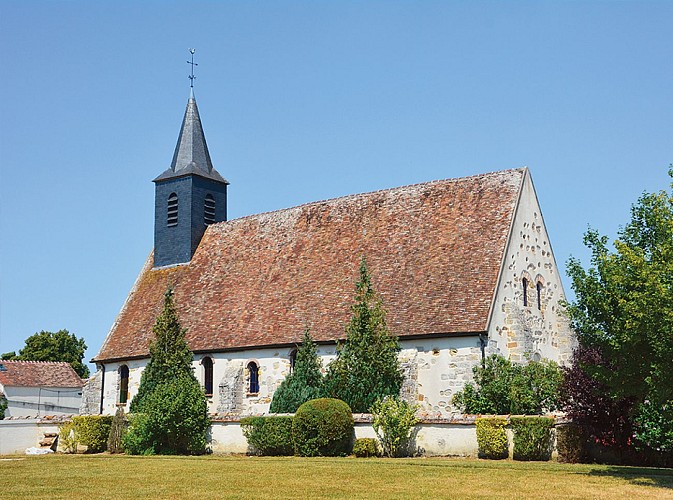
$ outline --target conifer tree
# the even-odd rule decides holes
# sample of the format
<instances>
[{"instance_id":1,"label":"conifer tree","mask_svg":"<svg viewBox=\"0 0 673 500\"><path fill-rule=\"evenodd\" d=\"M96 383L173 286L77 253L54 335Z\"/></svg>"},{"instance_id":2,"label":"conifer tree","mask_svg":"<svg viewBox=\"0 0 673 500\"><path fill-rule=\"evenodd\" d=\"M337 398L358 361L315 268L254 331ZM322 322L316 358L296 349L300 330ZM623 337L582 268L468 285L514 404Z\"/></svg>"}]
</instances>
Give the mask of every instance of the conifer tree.
<instances>
[{"instance_id":1,"label":"conifer tree","mask_svg":"<svg viewBox=\"0 0 673 500\"><path fill-rule=\"evenodd\" d=\"M150 345L150 360L142 374L138 392L131 402L130 412L141 412L144 399L162 383L181 376L191 377L198 383L193 373L191 364L193 356L189 348L185 338L186 329L182 329L173 299L173 292L170 287L164 295L164 306L161 314L157 317L153 330L155 338Z\"/></svg>"},{"instance_id":2,"label":"conifer tree","mask_svg":"<svg viewBox=\"0 0 673 500\"><path fill-rule=\"evenodd\" d=\"M320 397L323 377L321 371L322 364L317 354L316 346L312 339L308 327L304 333L302 344L298 347L293 371L285 378L274 394L270 409L271 413L293 413L305 402Z\"/></svg>"},{"instance_id":3,"label":"conifer tree","mask_svg":"<svg viewBox=\"0 0 673 500\"><path fill-rule=\"evenodd\" d=\"M185 339L185 330L181 326L173 300L173 292L169 287L164 298L164 307L153 328L155 338L150 345L150 360L142 375L138 393L131 403L131 412L137 413L130 421L128 432L123 438L123 444L126 451L132 454L200 454L205 452L207 441L207 432L210 425L205 396L192 370L191 364L193 356Z\"/></svg>"},{"instance_id":4,"label":"conifer tree","mask_svg":"<svg viewBox=\"0 0 673 500\"><path fill-rule=\"evenodd\" d=\"M337 357L328 367L324 382L324 392L327 396L340 399L348 403L353 412L368 412L375 401L389 395L398 397L403 379L397 355L400 348L399 340L388 329L385 319L385 312L382 302L373 289L365 258L363 255L360 266L360 276L356 286L355 302L352 306L352 317L346 328L346 341L337 347Z\"/></svg>"}]
</instances>

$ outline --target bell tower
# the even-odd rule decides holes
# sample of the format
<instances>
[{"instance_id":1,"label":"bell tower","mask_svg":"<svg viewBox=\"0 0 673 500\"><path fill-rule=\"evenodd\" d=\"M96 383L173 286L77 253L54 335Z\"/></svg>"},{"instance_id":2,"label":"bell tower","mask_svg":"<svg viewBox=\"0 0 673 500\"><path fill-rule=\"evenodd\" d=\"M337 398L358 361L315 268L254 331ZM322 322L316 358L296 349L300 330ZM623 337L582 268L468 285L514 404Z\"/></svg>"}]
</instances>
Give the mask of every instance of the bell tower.
<instances>
[{"instance_id":1,"label":"bell tower","mask_svg":"<svg viewBox=\"0 0 673 500\"><path fill-rule=\"evenodd\" d=\"M213 167L206 142L197 105L192 88L170 168L153 180L155 186L154 264L154 268L186 263L190 261L208 225L227 220L227 182ZM193 72L190 78L193 84Z\"/></svg>"}]
</instances>

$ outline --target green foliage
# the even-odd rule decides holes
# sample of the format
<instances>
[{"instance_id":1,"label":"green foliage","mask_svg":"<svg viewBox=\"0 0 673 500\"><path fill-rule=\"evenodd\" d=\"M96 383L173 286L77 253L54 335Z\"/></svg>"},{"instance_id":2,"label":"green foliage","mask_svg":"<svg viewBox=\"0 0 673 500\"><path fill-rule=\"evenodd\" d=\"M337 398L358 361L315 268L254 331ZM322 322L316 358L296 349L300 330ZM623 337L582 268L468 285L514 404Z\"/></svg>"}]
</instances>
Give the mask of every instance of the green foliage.
<instances>
[{"instance_id":1,"label":"green foliage","mask_svg":"<svg viewBox=\"0 0 673 500\"><path fill-rule=\"evenodd\" d=\"M8 403L6 398L4 394L0 393L0 420L3 420L5 417L5 411L6 411L8 407Z\"/></svg>"},{"instance_id":2,"label":"green foliage","mask_svg":"<svg viewBox=\"0 0 673 500\"><path fill-rule=\"evenodd\" d=\"M72 420L63 423L58 426L59 430L59 440L60 446L65 453L76 453L78 444L76 435L75 430L75 424Z\"/></svg>"},{"instance_id":3,"label":"green foliage","mask_svg":"<svg viewBox=\"0 0 673 500\"><path fill-rule=\"evenodd\" d=\"M400 348L398 339L389 330L385 321L385 311L381 302L373 288L364 256L360 265L360 277L356 287L355 303L352 307L352 317L346 329L346 341L337 347L337 358L329 364L324 383L324 394L347 402L354 412L367 412L376 400L388 395L395 396L399 395L403 377L397 355Z\"/></svg>"},{"instance_id":4,"label":"green foliage","mask_svg":"<svg viewBox=\"0 0 673 500\"><path fill-rule=\"evenodd\" d=\"M73 416L71 420L59 426L59 440L62 448L68 453L76 453L79 445L87 446L87 453L99 453L105 451L113 417L102 415L88 415L86 416Z\"/></svg>"},{"instance_id":5,"label":"green foliage","mask_svg":"<svg viewBox=\"0 0 673 500\"><path fill-rule=\"evenodd\" d=\"M359 438L355 440L353 447L353 454L357 457L361 458L376 457L381 456L377 444L377 440L373 438Z\"/></svg>"},{"instance_id":6,"label":"green foliage","mask_svg":"<svg viewBox=\"0 0 673 500\"><path fill-rule=\"evenodd\" d=\"M559 462L572 463L581 463L585 461L586 457L586 451L587 439L585 431L580 426L573 424L556 425L556 433L558 457Z\"/></svg>"},{"instance_id":7,"label":"green foliage","mask_svg":"<svg viewBox=\"0 0 673 500\"><path fill-rule=\"evenodd\" d=\"M286 456L293 455L294 449L292 438L292 433L293 417L289 416L269 416L267 417L248 417L241 419L240 424L249 445L252 449L253 454L272 456Z\"/></svg>"},{"instance_id":8,"label":"green foliage","mask_svg":"<svg viewBox=\"0 0 673 500\"><path fill-rule=\"evenodd\" d=\"M673 444L667 424L673 420L673 411L670 403L673 399L673 326L673 191L643 194L631 210L631 220L618 232L618 238L610 249L606 237L591 229L585 234L584 242L591 252L591 265L587 271L576 258L569 259L568 270L576 300L566 308L582 347L596 349L602 357L603 363L587 367L588 375L605 387L608 395L616 403L627 401L631 410L630 421L636 424L636 437L651 449L672 452ZM673 166L668 173L673 179ZM669 407L667 411L659 412L665 406Z\"/></svg>"},{"instance_id":9,"label":"green foliage","mask_svg":"<svg viewBox=\"0 0 673 500\"><path fill-rule=\"evenodd\" d=\"M79 444L87 447L87 453L97 453L105 451L107 446L108 437L110 433L113 417L106 415L89 415L85 416L76 416L72 417L76 439Z\"/></svg>"},{"instance_id":10,"label":"green foliage","mask_svg":"<svg viewBox=\"0 0 673 500\"><path fill-rule=\"evenodd\" d=\"M350 408L344 401L328 398L321 398L306 402L298 408L293 420L292 433L295 454L301 456L336 456L348 454L354 430L354 422Z\"/></svg>"},{"instance_id":11,"label":"green foliage","mask_svg":"<svg viewBox=\"0 0 673 500\"><path fill-rule=\"evenodd\" d=\"M525 365L515 364L499 355L490 355L481 366L475 366L473 369L476 386L468 384L454 396L453 403L463 411L472 414L540 414L558 409L559 388L562 381L562 371L555 362L547 360L538 362L532 361Z\"/></svg>"},{"instance_id":12,"label":"green foliage","mask_svg":"<svg viewBox=\"0 0 673 500\"><path fill-rule=\"evenodd\" d=\"M181 326L173 298L173 291L169 288L164 296L164 306L153 327L154 339L150 345L150 359L142 374L138 392L131 402L130 407L130 412L144 412L144 399L163 383L181 377L194 377L191 364L193 357L185 338L186 331Z\"/></svg>"},{"instance_id":13,"label":"green foliage","mask_svg":"<svg viewBox=\"0 0 673 500\"><path fill-rule=\"evenodd\" d=\"M207 403L201 387L193 376L181 375L157 386L153 392L147 395L143 404L143 412L141 417L130 421L128 431L123 440L125 450L131 454L181 454L188 455L205 453L210 422L207 411Z\"/></svg>"},{"instance_id":14,"label":"green foliage","mask_svg":"<svg viewBox=\"0 0 673 500\"><path fill-rule=\"evenodd\" d=\"M512 417L510 421L513 431L513 445L514 443L513 456L514 460L533 461L545 461L550 459L553 448L553 441L554 419L545 417Z\"/></svg>"},{"instance_id":15,"label":"green foliage","mask_svg":"<svg viewBox=\"0 0 673 500\"><path fill-rule=\"evenodd\" d=\"M387 396L382 399L375 402L370 411L373 416L373 427L382 446L384 454L389 457L397 457L408 451L406 449L411 431L418 421L415 415L419 405L412 405L402 400L395 396Z\"/></svg>"},{"instance_id":16,"label":"green foliage","mask_svg":"<svg viewBox=\"0 0 673 500\"><path fill-rule=\"evenodd\" d=\"M123 445L122 447L123 438L127 431L128 423L123 408L119 407L116 412L113 418L107 444L108 452L112 454L123 453Z\"/></svg>"},{"instance_id":17,"label":"green foliage","mask_svg":"<svg viewBox=\"0 0 673 500\"><path fill-rule=\"evenodd\" d=\"M309 400L319 398L321 391L323 377L321 371L322 364L317 354L316 346L311 337L308 328L304 333L302 344L298 347L293 371L288 375L275 392L270 407L270 413L294 413L300 405Z\"/></svg>"},{"instance_id":18,"label":"green foliage","mask_svg":"<svg viewBox=\"0 0 673 500\"><path fill-rule=\"evenodd\" d=\"M673 400L667 401L661 407L648 400L646 400L639 405L635 419L635 435L641 442L646 443L659 452L661 451L670 453L673 449Z\"/></svg>"},{"instance_id":19,"label":"green foliage","mask_svg":"<svg viewBox=\"0 0 673 500\"><path fill-rule=\"evenodd\" d=\"M131 403L131 410L140 414L135 418L130 420L127 434L122 439L124 449L131 454L203 454L206 450L207 432L210 426L205 395L193 373L191 363L193 356L188 347L185 337L185 330L181 327L174 303L172 290L168 289L164 298L164 307L153 328L155 339L150 346L150 360L142 375L138 394Z\"/></svg>"},{"instance_id":20,"label":"green foliage","mask_svg":"<svg viewBox=\"0 0 673 500\"><path fill-rule=\"evenodd\" d=\"M34 334L27 338L25 342L25 346L20 350L18 355L14 352L10 352L2 354L2 359L11 360L34 361L45 361L68 362L79 376L83 378L88 378L90 374L89 369L82 361L84 357L87 346L83 338L78 339L67 330L64 329L57 332L42 331Z\"/></svg>"},{"instance_id":21,"label":"green foliage","mask_svg":"<svg viewBox=\"0 0 673 500\"><path fill-rule=\"evenodd\" d=\"M497 460L507 458L508 454L508 441L506 431L507 419L502 417L478 417L475 422L479 454L479 458L493 459Z\"/></svg>"}]
</instances>

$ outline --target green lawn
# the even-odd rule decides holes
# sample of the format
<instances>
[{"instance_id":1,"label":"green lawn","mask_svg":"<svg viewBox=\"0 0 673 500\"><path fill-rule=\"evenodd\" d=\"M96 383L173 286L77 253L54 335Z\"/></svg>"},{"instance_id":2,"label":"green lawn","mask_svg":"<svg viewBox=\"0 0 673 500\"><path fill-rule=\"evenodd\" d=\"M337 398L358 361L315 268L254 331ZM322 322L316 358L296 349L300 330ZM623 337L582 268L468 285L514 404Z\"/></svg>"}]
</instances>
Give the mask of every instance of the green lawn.
<instances>
[{"instance_id":1,"label":"green lawn","mask_svg":"<svg viewBox=\"0 0 673 500\"><path fill-rule=\"evenodd\" d=\"M0 498L120 498L124 497L177 498L248 498L337 497L360 498L667 498L673 498L673 470L593 465L576 465L458 459L378 459L216 456L200 457L141 457L98 455L53 455L36 457L10 456L0 458Z\"/></svg>"}]
</instances>

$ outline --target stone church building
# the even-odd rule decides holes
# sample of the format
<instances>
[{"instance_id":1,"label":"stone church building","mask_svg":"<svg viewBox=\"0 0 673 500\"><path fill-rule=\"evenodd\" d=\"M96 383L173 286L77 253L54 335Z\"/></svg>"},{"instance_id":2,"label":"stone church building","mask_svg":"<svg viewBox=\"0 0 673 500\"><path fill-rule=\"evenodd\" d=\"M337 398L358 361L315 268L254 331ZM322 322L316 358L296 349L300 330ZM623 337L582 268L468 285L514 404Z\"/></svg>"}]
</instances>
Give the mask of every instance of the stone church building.
<instances>
[{"instance_id":1,"label":"stone church building","mask_svg":"<svg viewBox=\"0 0 673 500\"><path fill-rule=\"evenodd\" d=\"M345 337L361 256L366 256L373 283L385 303L389 329L399 337L402 347L399 357L404 369L403 397L418 402L425 416L444 417L455 411L450 399L472 376L472 367L494 352L518 362L547 358L563 363L569 359L574 338L559 305L564 298L562 283L528 168L521 168L462 178L442 180L338 198L227 221L227 181L213 168L195 99L190 96L170 168L156 178L154 248L94 361L98 369L85 392L83 412L113 414L118 406L126 407L137 391L143 367L147 364L153 324L162 307L164 291L173 286L177 308L194 356L194 372L206 390L211 413L242 415L267 413L274 391L292 368L295 350L305 328L309 327L325 367L335 355L336 341Z\"/></svg>"}]
</instances>

